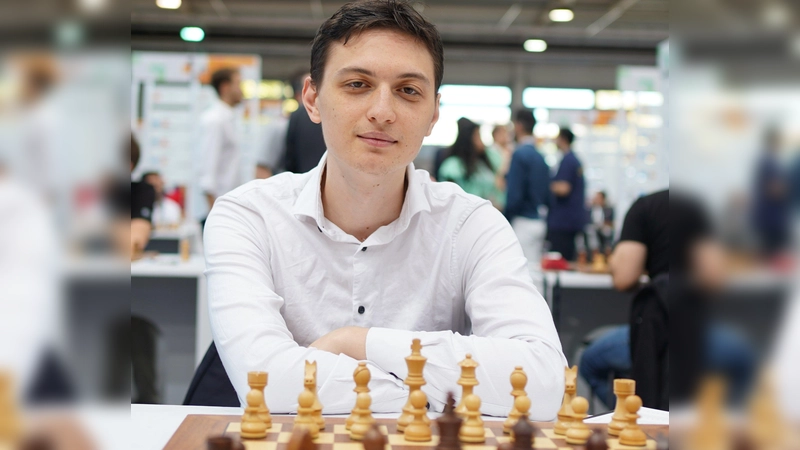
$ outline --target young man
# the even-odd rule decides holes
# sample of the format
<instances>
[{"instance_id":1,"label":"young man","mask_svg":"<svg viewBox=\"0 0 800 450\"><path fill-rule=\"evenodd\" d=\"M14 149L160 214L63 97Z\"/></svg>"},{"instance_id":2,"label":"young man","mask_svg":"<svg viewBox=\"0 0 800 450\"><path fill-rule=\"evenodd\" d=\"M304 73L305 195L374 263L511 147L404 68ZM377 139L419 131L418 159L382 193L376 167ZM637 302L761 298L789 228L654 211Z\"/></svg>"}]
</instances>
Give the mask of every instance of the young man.
<instances>
[{"instance_id":1,"label":"young man","mask_svg":"<svg viewBox=\"0 0 800 450\"><path fill-rule=\"evenodd\" d=\"M142 175L141 180L153 187L155 194L155 200L153 206L152 223L155 228L164 227L174 227L180 225L182 221L182 210L180 205L174 200L166 196L165 191L165 181L159 172L151 171Z\"/></svg>"},{"instance_id":2,"label":"young man","mask_svg":"<svg viewBox=\"0 0 800 450\"><path fill-rule=\"evenodd\" d=\"M243 180L240 173L240 164L241 152L238 142L233 108L242 102L243 95L240 87L241 77L237 70L225 68L214 72L210 82L220 98L201 118L202 150L202 165L200 177L200 187L210 210L218 197L232 190L242 184Z\"/></svg>"},{"instance_id":3,"label":"young man","mask_svg":"<svg viewBox=\"0 0 800 450\"><path fill-rule=\"evenodd\" d=\"M547 239L551 245L550 250L560 252L564 258L574 262L576 255L575 238L578 232L582 231L586 222L584 180L582 166L572 150L572 144L574 140L574 135L569 129L562 129L556 139L556 146L564 155L557 172L550 185L550 189L554 197L551 203L548 215Z\"/></svg>"},{"instance_id":4,"label":"young man","mask_svg":"<svg viewBox=\"0 0 800 450\"><path fill-rule=\"evenodd\" d=\"M540 206L547 205L549 198L549 168L543 157L536 148L534 138L532 134L536 121L530 109L516 111L514 124L518 147L513 154L507 176L507 197L505 215L510 222L521 244L524 253L529 262L537 265L541 263L543 245L547 228L545 221L540 215Z\"/></svg>"},{"instance_id":5,"label":"young man","mask_svg":"<svg viewBox=\"0 0 800 450\"><path fill-rule=\"evenodd\" d=\"M306 174L285 173L242 186L217 201L205 227L205 243L211 327L223 363L241 401L248 391L247 371L258 370L270 372L266 396L271 411L294 412L302 385L304 360L317 361L319 395L326 413L347 413L354 405L352 374L360 359L370 362L372 411L400 411L409 394L403 384L412 338L421 338L426 361L424 389L432 409L441 411L448 391L460 394L458 364L469 352L478 363L476 392L482 399L482 413L506 415L512 406L509 377L515 366L523 366L529 377L527 391L533 402L532 419L553 419L563 395L565 361L547 304L533 286L519 245L505 218L488 202L467 194L451 183L432 183L427 172L414 170L413 161L438 118L439 91L443 70L443 49L437 29L406 3L382 0L346 4L321 26L312 45L311 74L303 88L303 103L312 121L321 122L328 151L317 167Z\"/></svg>"}]
</instances>

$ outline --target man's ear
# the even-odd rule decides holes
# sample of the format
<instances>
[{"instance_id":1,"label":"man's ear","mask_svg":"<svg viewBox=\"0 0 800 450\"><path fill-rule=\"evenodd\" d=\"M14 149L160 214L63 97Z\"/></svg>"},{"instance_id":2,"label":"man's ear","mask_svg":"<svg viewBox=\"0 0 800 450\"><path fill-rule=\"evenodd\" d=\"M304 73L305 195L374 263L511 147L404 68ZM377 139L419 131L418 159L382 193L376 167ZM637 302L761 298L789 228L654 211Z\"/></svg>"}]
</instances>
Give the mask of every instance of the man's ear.
<instances>
[{"instance_id":1,"label":"man's ear","mask_svg":"<svg viewBox=\"0 0 800 450\"><path fill-rule=\"evenodd\" d=\"M302 95L303 104L312 122L317 123L321 123L321 117L317 106L318 96L318 87L313 82L310 76L304 80Z\"/></svg>"},{"instance_id":2,"label":"man's ear","mask_svg":"<svg viewBox=\"0 0 800 450\"><path fill-rule=\"evenodd\" d=\"M439 118L439 114L440 112L439 110L441 94L437 93L435 101L435 108L432 120L425 136L430 136L431 133L434 126L437 122Z\"/></svg>"}]
</instances>

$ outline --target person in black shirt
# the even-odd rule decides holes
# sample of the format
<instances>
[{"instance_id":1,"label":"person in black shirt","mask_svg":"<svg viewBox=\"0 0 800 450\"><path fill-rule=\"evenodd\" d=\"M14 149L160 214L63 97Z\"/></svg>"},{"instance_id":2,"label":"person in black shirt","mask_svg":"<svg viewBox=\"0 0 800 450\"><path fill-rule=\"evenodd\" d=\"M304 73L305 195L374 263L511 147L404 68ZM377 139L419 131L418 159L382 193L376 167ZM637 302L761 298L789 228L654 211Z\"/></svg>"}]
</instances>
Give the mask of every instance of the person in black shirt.
<instances>
[{"instance_id":1,"label":"person in black shirt","mask_svg":"<svg viewBox=\"0 0 800 450\"><path fill-rule=\"evenodd\" d=\"M306 110L303 106L302 97L302 90L304 81L310 74L305 72L302 76L296 77L292 84L296 98L301 106L290 115L286 136L286 146L285 167L287 171L295 173L305 173L317 166L326 149L321 125L311 121Z\"/></svg>"},{"instance_id":2,"label":"person in black shirt","mask_svg":"<svg viewBox=\"0 0 800 450\"><path fill-rule=\"evenodd\" d=\"M155 200L155 192L152 186L143 182L131 182L130 193L130 206L131 210L130 221L130 247L131 255L134 256L142 252L147 245L152 227L152 213ZM138 163L140 152L139 147L132 135L131 138L130 148L131 160L131 171L132 173Z\"/></svg>"}]
</instances>

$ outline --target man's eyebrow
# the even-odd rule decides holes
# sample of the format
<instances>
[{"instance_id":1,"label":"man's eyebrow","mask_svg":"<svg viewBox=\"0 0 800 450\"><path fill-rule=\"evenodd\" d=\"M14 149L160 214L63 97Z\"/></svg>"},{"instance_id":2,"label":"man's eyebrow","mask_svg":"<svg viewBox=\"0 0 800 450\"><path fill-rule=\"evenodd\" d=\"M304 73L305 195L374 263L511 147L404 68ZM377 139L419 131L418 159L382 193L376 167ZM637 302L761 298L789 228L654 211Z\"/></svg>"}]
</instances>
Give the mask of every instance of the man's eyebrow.
<instances>
[{"instance_id":1,"label":"man's eyebrow","mask_svg":"<svg viewBox=\"0 0 800 450\"><path fill-rule=\"evenodd\" d=\"M375 73L365 68L360 67L350 66L341 69L337 71L337 75L341 75L349 73L358 73L373 77L375 77ZM410 78L417 79L429 85L431 81L424 74L417 72L409 72L401 74L396 78L400 79L405 79Z\"/></svg>"}]
</instances>

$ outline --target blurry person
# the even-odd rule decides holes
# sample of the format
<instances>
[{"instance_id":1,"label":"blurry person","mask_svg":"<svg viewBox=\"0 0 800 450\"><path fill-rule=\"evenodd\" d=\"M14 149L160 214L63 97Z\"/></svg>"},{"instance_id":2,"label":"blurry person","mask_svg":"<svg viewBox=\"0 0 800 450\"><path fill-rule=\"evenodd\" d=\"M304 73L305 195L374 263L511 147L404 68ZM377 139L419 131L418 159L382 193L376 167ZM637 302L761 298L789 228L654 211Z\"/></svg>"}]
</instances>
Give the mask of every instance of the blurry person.
<instances>
[{"instance_id":1,"label":"blurry person","mask_svg":"<svg viewBox=\"0 0 800 450\"><path fill-rule=\"evenodd\" d=\"M218 101L202 115L201 121L202 147L202 165L200 179L200 186L210 209L218 197L234 189L244 182L240 170L241 150L239 146L235 120L234 108L242 101L241 76L235 69L226 68L218 70L212 74L211 83L218 95Z\"/></svg>"},{"instance_id":2,"label":"blurry person","mask_svg":"<svg viewBox=\"0 0 800 450\"><path fill-rule=\"evenodd\" d=\"M599 191L593 196L590 208L590 222L589 226L591 234L591 240L596 239L597 243L596 249L603 253L610 249L613 232L614 210L607 203L606 193L603 191Z\"/></svg>"},{"instance_id":3,"label":"blurry person","mask_svg":"<svg viewBox=\"0 0 800 450\"><path fill-rule=\"evenodd\" d=\"M152 228L152 223L153 207L156 197L155 190L151 185L142 181L140 182L131 182L130 189L130 245L129 249L131 258L136 258L140 256L149 241ZM140 149L138 144L135 139L131 135L130 148L130 169L132 173L138 163L140 156Z\"/></svg>"},{"instance_id":4,"label":"blurry person","mask_svg":"<svg viewBox=\"0 0 800 450\"><path fill-rule=\"evenodd\" d=\"M569 261L575 260L576 252L575 240L578 233L583 230L585 223L585 191L582 165L572 150L572 144L574 140L574 135L569 129L561 129L555 141L558 150L564 154L556 174L550 185L550 189L553 195L547 219L547 239L550 243L550 250L561 253L561 255Z\"/></svg>"},{"instance_id":5,"label":"blurry person","mask_svg":"<svg viewBox=\"0 0 800 450\"><path fill-rule=\"evenodd\" d=\"M312 121L303 105L302 98L302 91L305 80L311 75L307 71L293 78L292 85L296 99L300 107L292 113L289 119L286 135L285 147L286 151L285 164L286 171L297 173L305 173L317 166L326 150L326 146L321 125Z\"/></svg>"},{"instance_id":6,"label":"blurry person","mask_svg":"<svg viewBox=\"0 0 800 450\"><path fill-rule=\"evenodd\" d=\"M504 195L497 187L495 181L495 172L501 165L500 156L495 154L494 159L486 152L486 147L481 138L479 125L466 118L460 118L458 122L458 133L455 141L449 150L449 155L442 164L437 177L438 181L450 181L456 183L466 192L491 201L495 207L502 210L505 203Z\"/></svg>"},{"instance_id":7,"label":"blurry person","mask_svg":"<svg viewBox=\"0 0 800 450\"><path fill-rule=\"evenodd\" d=\"M494 157L502 162L496 172L496 184L501 191L506 191L506 176L510 163L511 158L513 151L513 147L507 125L497 125L492 129L493 144L487 148L487 153L499 155Z\"/></svg>"},{"instance_id":8,"label":"blurry person","mask_svg":"<svg viewBox=\"0 0 800 450\"><path fill-rule=\"evenodd\" d=\"M141 180L154 188L154 204L152 214L152 224L155 228L172 227L180 225L182 218L182 210L180 205L174 200L166 196L164 190L165 183L162 176L158 172L153 171L142 174Z\"/></svg>"},{"instance_id":9,"label":"blurry person","mask_svg":"<svg viewBox=\"0 0 800 450\"><path fill-rule=\"evenodd\" d=\"M537 151L532 133L536 122L532 110L525 109L516 112L514 120L515 133L518 146L512 156L507 176L507 199L505 215L510 222L519 240L525 255L530 263L541 264L542 250L546 232L545 218L540 215L540 209L548 204L549 196L550 170L542 155Z\"/></svg>"},{"instance_id":10,"label":"blurry person","mask_svg":"<svg viewBox=\"0 0 800 450\"><path fill-rule=\"evenodd\" d=\"M763 256L771 257L785 249L788 243L790 226L789 201L789 184L786 173L779 160L780 144L780 136L778 130L770 128L765 135L764 152L757 166L752 217L755 231L758 238Z\"/></svg>"}]
</instances>

